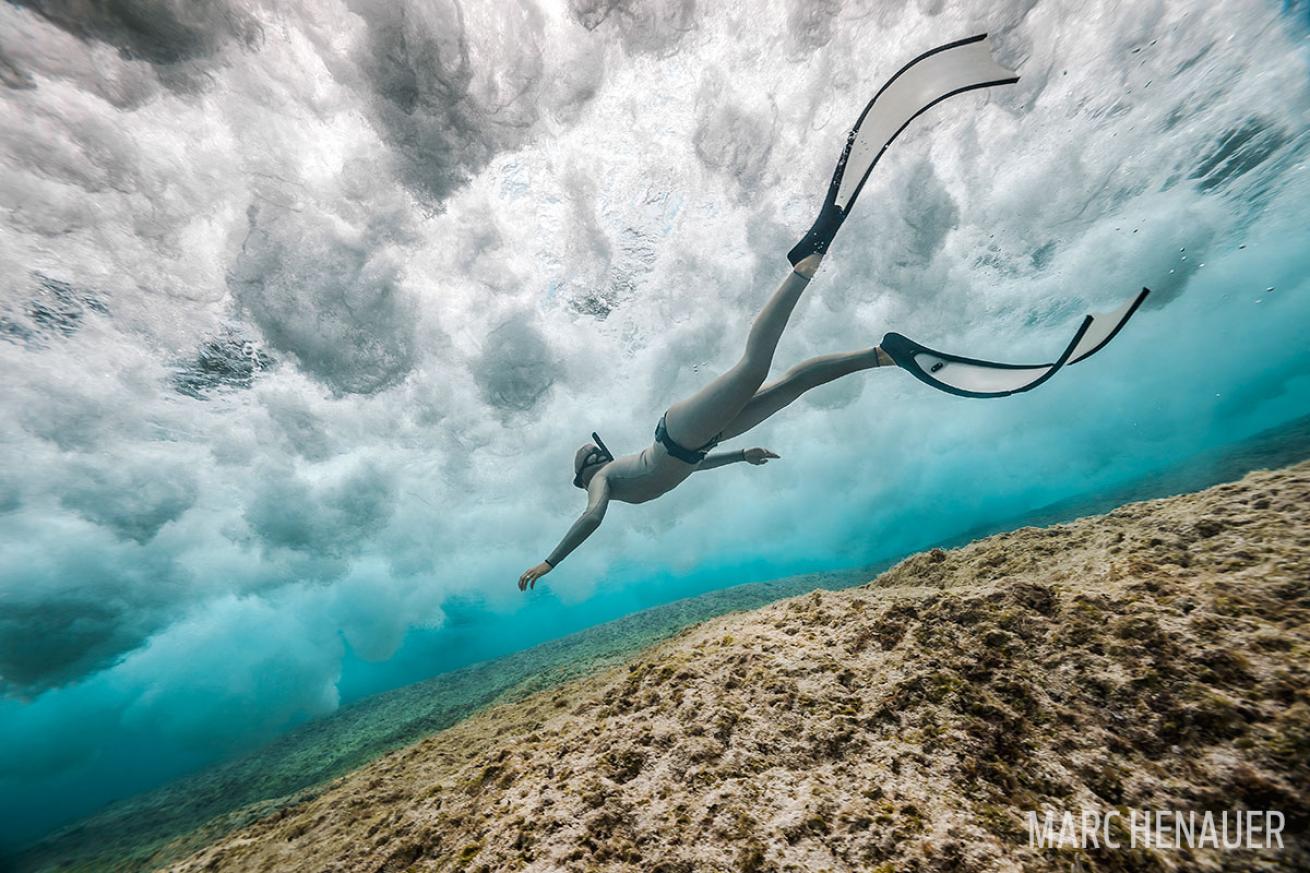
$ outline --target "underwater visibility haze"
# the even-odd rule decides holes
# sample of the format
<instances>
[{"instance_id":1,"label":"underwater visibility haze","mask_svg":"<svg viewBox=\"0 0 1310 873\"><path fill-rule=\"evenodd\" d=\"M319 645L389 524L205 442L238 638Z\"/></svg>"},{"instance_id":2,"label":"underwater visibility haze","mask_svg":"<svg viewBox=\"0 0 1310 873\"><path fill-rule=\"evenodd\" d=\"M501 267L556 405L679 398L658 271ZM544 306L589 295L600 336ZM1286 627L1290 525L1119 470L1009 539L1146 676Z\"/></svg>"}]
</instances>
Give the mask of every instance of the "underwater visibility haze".
<instances>
[{"instance_id":1,"label":"underwater visibility haze","mask_svg":"<svg viewBox=\"0 0 1310 873\"><path fill-rule=\"evenodd\" d=\"M1310 414L1310 45L1306 4L1273 2L810 2L341 0L82 3L51 1L0 5L0 821L0 847L10 850L107 803L248 750L357 699L692 594L790 574L870 566L1055 503L1120 487ZM871 347L889 330L988 360L1050 360L1087 312L1110 311L1147 286L1153 293L1111 346L1028 394L983 401L942 394L888 366L818 388L729 447L769 447L780 460L707 472L651 504L611 507L604 526L532 591L518 591L519 572L546 556L582 508L572 457L595 429L617 454L647 446L660 413L735 362L751 319L790 267L785 255L813 219L851 122L887 77L931 46L985 31L1018 83L954 97L905 130L880 162L782 337L775 372L814 355Z\"/></svg>"}]
</instances>

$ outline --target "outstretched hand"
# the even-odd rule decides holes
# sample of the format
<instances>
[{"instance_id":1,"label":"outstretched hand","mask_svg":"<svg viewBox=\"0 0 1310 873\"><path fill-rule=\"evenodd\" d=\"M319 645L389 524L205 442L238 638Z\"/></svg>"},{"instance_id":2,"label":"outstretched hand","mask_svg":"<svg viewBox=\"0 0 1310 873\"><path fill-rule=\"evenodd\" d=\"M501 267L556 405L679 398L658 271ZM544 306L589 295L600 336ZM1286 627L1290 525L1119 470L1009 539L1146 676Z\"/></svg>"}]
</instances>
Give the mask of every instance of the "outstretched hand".
<instances>
[{"instance_id":1,"label":"outstretched hand","mask_svg":"<svg viewBox=\"0 0 1310 873\"><path fill-rule=\"evenodd\" d=\"M743 452L744 460L753 465L761 465L765 464L772 459L778 459L781 457L770 450L756 447L744 450Z\"/></svg>"},{"instance_id":2,"label":"outstretched hand","mask_svg":"<svg viewBox=\"0 0 1310 873\"><path fill-rule=\"evenodd\" d=\"M550 572L552 568L547 562L542 562L526 571L519 577L518 586L521 591L527 590L529 588L535 588L535 582L540 578Z\"/></svg>"}]
</instances>

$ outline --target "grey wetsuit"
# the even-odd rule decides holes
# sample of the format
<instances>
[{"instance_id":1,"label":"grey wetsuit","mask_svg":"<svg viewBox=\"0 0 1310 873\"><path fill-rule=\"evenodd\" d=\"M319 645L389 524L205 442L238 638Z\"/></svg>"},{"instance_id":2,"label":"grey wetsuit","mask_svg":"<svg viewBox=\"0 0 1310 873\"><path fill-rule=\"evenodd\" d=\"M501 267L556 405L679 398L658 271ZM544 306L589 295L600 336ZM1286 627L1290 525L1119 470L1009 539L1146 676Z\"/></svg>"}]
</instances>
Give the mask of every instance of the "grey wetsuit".
<instances>
[{"instance_id":1,"label":"grey wetsuit","mask_svg":"<svg viewBox=\"0 0 1310 873\"><path fill-rule=\"evenodd\" d=\"M693 452L709 443L738 436L784 408L808 390L854 372L875 368L879 365L876 348L822 356L804 361L770 384L763 386L776 346L789 317L808 282L808 278L791 271L753 322L742 359L733 367L691 397L673 405L666 414L667 436L685 451ZM744 460L742 451L715 452L696 464L677 458L658 440L638 453L621 456L603 465L587 484L588 506L546 560L553 568L600 526L610 499L637 505L663 495L697 472Z\"/></svg>"},{"instance_id":2,"label":"grey wetsuit","mask_svg":"<svg viewBox=\"0 0 1310 873\"><path fill-rule=\"evenodd\" d=\"M632 504L640 504L658 497L671 490L686 479L700 467L672 457L662 445L653 443L640 452L621 456L607 463L591 480L588 486L588 504L585 511L546 560L551 566L557 565L598 527L602 520L610 499Z\"/></svg>"},{"instance_id":3,"label":"grey wetsuit","mask_svg":"<svg viewBox=\"0 0 1310 873\"><path fill-rule=\"evenodd\" d=\"M608 480L610 498L626 503L639 504L658 497L671 490L695 472L698 467L672 457L663 446L653 443L640 452L619 457L602 468L599 475Z\"/></svg>"}]
</instances>

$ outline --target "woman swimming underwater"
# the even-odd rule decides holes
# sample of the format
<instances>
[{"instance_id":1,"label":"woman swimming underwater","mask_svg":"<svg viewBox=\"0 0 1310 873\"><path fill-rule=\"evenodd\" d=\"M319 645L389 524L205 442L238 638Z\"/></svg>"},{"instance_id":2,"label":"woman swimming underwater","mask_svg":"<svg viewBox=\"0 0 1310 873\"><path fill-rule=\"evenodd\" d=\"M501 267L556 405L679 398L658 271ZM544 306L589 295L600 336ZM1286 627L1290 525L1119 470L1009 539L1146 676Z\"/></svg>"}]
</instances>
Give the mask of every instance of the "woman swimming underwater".
<instances>
[{"instance_id":1,"label":"woman swimming underwater","mask_svg":"<svg viewBox=\"0 0 1310 873\"><path fill-rule=\"evenodd\" d=\"M892 332L877 347L807 359L770 384L764 385L778 343L795 307L872 170L887 147L914 118L950 96L971 90L1017 82L1017 76L994 61L986 34L938 47L916 58L894 75L867 105L849 135L816 222L787 256L793 268L753 321L742 357L734 366L692 396L672 405L660 420L652 443L638 453L615 458L596 434L576 452L574 485L587 491L587 507L548 557L519 576L519 589L532 588L600 526L611 499L638 505L668 492L696 472L740 462L761 465L780 456L764 448L710 453L720 442L744 434L810 390L844 376L894 364L935 388L966 397L1000 397L1029 390L1049 379L1062 366L1082 361L1108 343L1145 299L1147 288L1115 312L1086 317L1063 353L1051 364L1020 365L988 362L935 351Z\"/></svg>"}]
</instances>

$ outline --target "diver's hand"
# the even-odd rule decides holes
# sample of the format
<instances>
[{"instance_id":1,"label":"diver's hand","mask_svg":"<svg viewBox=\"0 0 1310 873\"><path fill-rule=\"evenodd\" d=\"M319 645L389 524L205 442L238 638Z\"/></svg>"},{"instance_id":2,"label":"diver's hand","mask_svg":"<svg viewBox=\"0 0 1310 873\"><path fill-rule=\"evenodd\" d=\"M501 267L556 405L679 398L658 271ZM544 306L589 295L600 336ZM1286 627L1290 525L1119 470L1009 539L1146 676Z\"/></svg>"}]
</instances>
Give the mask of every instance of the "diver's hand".
<instances>
[{"instance_id":1,"label":"diver's hand","mask_svg":"<svg viewBox=\"0 0 1310 873\"><path fill-rule=\"evenodd\" d=\"M761 465L765 464L772 459L779 459L780 456L770 450L757 447L743 450L743 459L753 465Z\"/></svg>"},{"instance_id":2,"label":"diver's hand","mask_svg":"<svg viewBox=\"0 0 1310 873\"><path fill-rule=\"evenodd\" d=\"M518 586L521 591L531 588L535 588L535 582L540 578L550 572L552 568L550 564L543 561L537 565L525 571L520 577L518 582Z\"/></svg>"}]
</instances>

